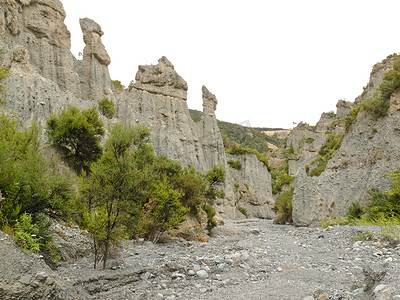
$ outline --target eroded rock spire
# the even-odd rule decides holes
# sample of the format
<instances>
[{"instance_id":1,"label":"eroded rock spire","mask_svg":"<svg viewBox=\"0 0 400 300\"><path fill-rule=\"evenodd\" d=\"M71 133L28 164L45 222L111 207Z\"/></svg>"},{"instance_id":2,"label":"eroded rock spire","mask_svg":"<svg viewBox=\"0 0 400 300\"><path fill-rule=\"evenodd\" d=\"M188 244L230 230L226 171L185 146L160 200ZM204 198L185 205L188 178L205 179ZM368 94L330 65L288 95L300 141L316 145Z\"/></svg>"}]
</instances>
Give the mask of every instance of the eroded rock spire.
<instances>
[{"instance_id":1,"label":"eroded rock spire","mask_svg":"<svg viewBox=\"0 0 400 300\"><path fill-rule=\"evenodd\" d=\"M172 63L164 56L157 61L160 62L156 65L140 65L137 73L135 79L134 88L152 93L164 95L182 99L186 101L187 99L187 94L188 86L185 80L176 72Z\"/></svg>"}]
</instances>

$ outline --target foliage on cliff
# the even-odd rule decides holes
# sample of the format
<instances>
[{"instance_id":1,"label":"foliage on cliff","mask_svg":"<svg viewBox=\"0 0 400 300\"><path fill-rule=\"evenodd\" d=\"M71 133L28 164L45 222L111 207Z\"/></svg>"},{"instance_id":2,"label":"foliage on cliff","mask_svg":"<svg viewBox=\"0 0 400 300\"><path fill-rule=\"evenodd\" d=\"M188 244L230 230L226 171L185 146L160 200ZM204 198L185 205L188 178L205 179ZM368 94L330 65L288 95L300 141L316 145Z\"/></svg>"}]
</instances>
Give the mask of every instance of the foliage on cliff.
<instances>
[{"instance_id":1,"label":"foliage on cliff","mask_svg":"<svg viewBox=\"0 0 400 300\"><path fill-rule=\"evenodd\" d=\"M226 135L228 139L239 144L244 148L254 149L263 154L271 150L268 145L268 142L278 147L284 143L284 140L279 138L277 135L269 136L263 133L263 131L270 130L274 130L276 129L262 128L256 128L246 127L241 125L217 120L217 123L222 135ZM195 123L199 123L202 117L202 112L195 110L189 110L189 111L192 118Z\"/></svg>"}]
</instances>

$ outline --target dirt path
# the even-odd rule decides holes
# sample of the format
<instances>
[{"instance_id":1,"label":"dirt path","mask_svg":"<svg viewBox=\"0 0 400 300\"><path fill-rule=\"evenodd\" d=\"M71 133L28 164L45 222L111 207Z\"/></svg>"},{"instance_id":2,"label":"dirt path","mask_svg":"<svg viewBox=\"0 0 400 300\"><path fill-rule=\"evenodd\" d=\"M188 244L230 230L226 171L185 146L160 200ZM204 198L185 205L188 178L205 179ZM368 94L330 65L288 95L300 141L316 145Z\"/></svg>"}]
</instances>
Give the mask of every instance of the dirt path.
<instances>
[{"instance_id":1,"label":"dirt path","mask_svg":"<svg viewBox=\"0 0 400 300\"><path fill-rule=\"evenodd\" d=\"M95 299L332 299L400 299L400 246L386 245L379 241L354 241L355 236L359 233L370 231L372 228L348 226L335 227L325 231L321 228L297 228L290 226L278 226L267 220L246 220L244 221L230 221L214 230L213 238L207 243L179 241L154 245L150 243L138 245L131 242L124 248L121 260L111 261L115 270L92 270L92 262L87 258L65 268L59 268L58 273L64 278L71 281L77 288L82 290L82 298Z\"/></svg>"}]
</instances>

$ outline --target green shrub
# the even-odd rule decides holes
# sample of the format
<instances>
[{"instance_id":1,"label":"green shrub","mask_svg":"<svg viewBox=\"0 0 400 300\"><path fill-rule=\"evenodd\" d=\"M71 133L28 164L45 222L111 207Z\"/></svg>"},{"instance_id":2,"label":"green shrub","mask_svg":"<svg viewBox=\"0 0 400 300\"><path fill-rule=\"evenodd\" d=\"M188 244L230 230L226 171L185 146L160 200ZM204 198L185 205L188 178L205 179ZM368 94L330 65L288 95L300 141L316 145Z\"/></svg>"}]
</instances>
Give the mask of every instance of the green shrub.
<instances>
[{"instance_id":1,"label":"green shrub","mask_svg":"<svg viewBox=\"0 0 400 300\"><path fill-rule=\"evenodd\" d=\"M207 184L203 174L195 170L192 166L191 168L187 168L182 171L181 176L177 181L176 185L183 193L181 200L183 206L188 207L191 213L197 215L200 207L205 204L206 200L205 198L204 191L206 190Z\"/></svg>"},{"instance_id":2,"label":"green shrub","mask_svg":"<svg viewBox=\"0 0 400 300\"><path fill-rule=\"evenodd\" d=\"M235 188L238 189L239 189L240 185L238 182L235 182L234 185Z\"/></svg>"},{"instance_id":3,"label":"green shrub","mask_svg":"<svg viewBox=\"0 0 400 300\"><path fill-rule=\"evenodd\" d=\"M356 119L357 116L360 110L361 106L360 105L358 106L350 112L347 115L344 120L345 125L345 129L347 133L348 132L350 128Z\"/></svg>"},{"instance_id":4,"label":"green shrub","mask_svg":"<svg viewBox=\"0 0 400 300\"><path fill-rule=\"evenodd\" d=\"M378 188L373 188L368 191L368 196L367 200L369 201L369 205L367 206L366 213L367 220L372 221L376 221L393 218L397 218L400 219L400 199L399 195L392 195L387 192L381 192Z\"/></svg>"},{"instance_id":5,"label":"green shrub","mask_svg":"<svg viewBox=\"0 0 400 300\"><path fill-rule=\"evenodd\" d=\"M307 138L306 137L305 141L308 145L309 144L313 143L315 139L313 138L309 138L311 137Z\"/></svg>"},{"instance_id":6,"label":"green shrub","mask_svg":"<svg viewBox=\"0 0 400 300\"><path fill-rule=\"evenodd\" d=\"M244 183L244 187L245 186L248 191L249 189L249 185L246 183Z\"/></svg>"},{"instance_id":7,"label":"green shrub","mask_svg":"<svg viewBox=\"0 0 400 300\"><path fill-rule=\"evenodd\" d=\"M362 208L360 204L355 202L353 202L348 210L348 211L346 214L347 219L351 221L356 219L360 219L365 212L364 208Z\"/></svg>"},{"instance_id":8,"label":"green shrub","mask_svg":"<svg viewBox=\"0 0 400 300\"><path fill-rule=\"evenodd\" d=\"M231 159L226 162L230 165L229 166L237 170L241 170L242 169L242 165L240 161L241 160L233 160Z\"/></svg>"},{"instance_id":9,"label":"green shrub","mask_svg":"<svg viewBox=\"0 0 400 300\"><path fill-rule=\"evenodd\" d=\"M319 176L325 171L327 164L327 162L322 159L324 158L322 158L317 161L317 167L313 168L314 169L309 170L307 174L311 177L316 176L318 177Z\"/></svg>"},{"instance_id":10,"label":"green shrub","mask_svg":"<svg viewBox=\"0 0 400 300\"><path fill-rule=\"evenodd\" d=\"M289 156L290 155L295 153L295 152L294 148L293 143L291 143L289 148L288 151Z\"/></svg>"},{"instance_id":11,"label":"green shrub","mask_svg":"<svg viewBox=\"0 0 400 300\"><path fill-rule=\"evenodd\" d=\"M131 91L133 89L134 85L134 81L132 80L131 80L128 86L128 90Z\"/></svg>"},{"instance_id":12,"label":"green shrub","mask_svg":"<svg viewBox=\"0 0 400 300\"><path fill-rule=\"evenodd\" d=\"M4 87L3 82L8 76L9 78L9 69L3 66L0 66L0 95L4 95L5 94L7 90L5 86ZM0 105L4 103L0 96ZM0 54L1 56L1 52Z\"/></svg>"},{"instance_id":13,"label":"green shrub","mask_svg":"<svg viewBox=\"0 0 400 300\"><path fill-rule=\"evenodd\" d=\"M4 114L0 117L0 189L2 193L3 200L0 205L1 212L0 229L7 225L12 226L22 213L35 214L45 212L50 212L58 214L62 214L67 206L72 197L73 191L72 187L73 181L73 176L66 170L60 172L57 157L49 155L40 146L39 129L35 124L30 128L20 131L15 120L7 118Z\"/></svg>"},{"instance_id":14,"label":"green shrub","mask_svg":"<svg viewBox=\"0 0 400 300\"><path fill-rule=\"evenodd\" d=\"M249 215L248 214L247 209L243 207L238 206L236 207L247 219Z\"/></svg>"},{"instance_id":15,"label":"green shrub","mask_svg":"<svg viewBox=\"0 0 400 300\"><path fill-rule=\"evenodd\" d=\"M121 82L122 81L116 80L112 80L113 85L117 88L120 89L124 89L124 87Z\"/></svg>"},{"instance_id":16,"label":"green shrub","mask_svg":"<svg viewBox=\"0 0 400 300\"><path fill-rule=\"evenodd\" d=\"M215 227L217 226L217 224L214 218L215 214L216 216L216 212L215 209L210 205L206 204L201 208L206 212L207 216L207 229L211 234L211 230Z\"/></svg>"},{"instance_id":17,"label":"green shrub","mask_svg":"<svg viewBox=\"0 0 400 300\"><path fill-rule=\"evenodd\" d=\"M325 170L329 160L333 157L334 153L340 148L342 140L343 140L344 134L335 135L329 134L328 139L324 145L320 149L318 153L320 155L308 166L306 166L306 171L309 176L320 176ZM316 164L318 165L313 168L310 167Z\"/></svg>"},{"instance_id":18,"label":"green shrub","mask_svg":"<svg viewBox=\"0 0 400 300\"><path fill-rule=\"evenodd\" d=\"M274 206L274 210L277 214L277 215L274 220L274 224L284 224L289 223L290 225L293 221L292 220L292 201L294 192L294 188L290 188L292 189L283 192L277 196Z\"/></svg>"},{"instance_id":19,"label":"green shrub","mask_svg":"<svg viewBox=\"0 0 400 300\"><path fill-rule=\"evenodd\" d=\"M17 244L22 248L27 251L31 252L38 253L40 249L40 245L39 240L34 232L38 229L32 222L32 217L30 214L24 213L19 218L15 226L14 233L14 239Z\"/></svg>"},{"instance_id":20,"label":"green shrub","mask_svg":"<svg viewBox=\"0 0 400 300\"><path fill-rule=\"evenodd\" d=\"M277 193L281 192L283 186L285 185L289 185L293 182L294 178L294 177L290 176L288 172L289 172L289 166L287 160L283 165L277 168L271 168L272 191L273 194L277 194Z\"/></svg>"},{"instance_id":21,"label":"green shrub","mask_svg":"<svg viewBox=\"0 0 400 300\"><path fill-rule=\"evenodd\" d=\"M365 100L362 104L362 106L366 112L372 114L375 118L379 118L383 117L388 114L387 113L389 107L389 103L388 99L385 99L381 96L375 96Z\"/></svg>"},{"instance_id":22,"label":"green shrub","mask_svg":"<svg viewBox=\"0 0 400 300\"><path fill-rule=\"evenodd\" d=\"M109 119L113 118L115 114L114 102L105 98L98 101L99 106L99 110L101 114L102 114Z\"/></svg>"},{"instance_id":23,"label":"green shrub","mask_svg":"<svg viewBox=\"0 0 400 300\"><path fill-rule=\"evenodd\" d=\"M101 138L104 134L103 123L99 118L98 112L94 107L81 111L77 108L72 106L67 110L63 110L58 116L53 113L47 121L47 135L54 146L63 154L65 159L79 172L85 171L88 172L90 164L98 159L101 155L102 149L100 145Z\"/></svg>"}]
</instances>

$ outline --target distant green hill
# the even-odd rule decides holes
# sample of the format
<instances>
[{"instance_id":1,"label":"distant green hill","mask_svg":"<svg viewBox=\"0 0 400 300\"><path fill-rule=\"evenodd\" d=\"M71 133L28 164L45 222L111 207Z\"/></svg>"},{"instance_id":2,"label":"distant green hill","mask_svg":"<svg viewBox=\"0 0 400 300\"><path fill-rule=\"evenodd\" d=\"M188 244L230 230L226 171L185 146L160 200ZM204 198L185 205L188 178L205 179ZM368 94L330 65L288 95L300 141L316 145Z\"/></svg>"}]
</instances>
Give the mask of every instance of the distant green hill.
<instances>
[{"instance_id":1,"label":"distant green hill","mask_svg":"<svg viewBox=\"0 0 400 300\"><path fill-rule=\"evenodd\" d=\"M283 129L277 128L255 128L247 127L232 123L217 120L218 126L222 134L222 135L226 135L229 140L238 143L245 148L255 149L261 153L266 153L270 148L268 145L268 143L275 145L276 147L280 147L285 141L276 134L269 136L263 132L283 131ZM202 112L195 110L189 109L190 114L194 122L197 123L201 120Z\"/></svg>"}]
</instances>

